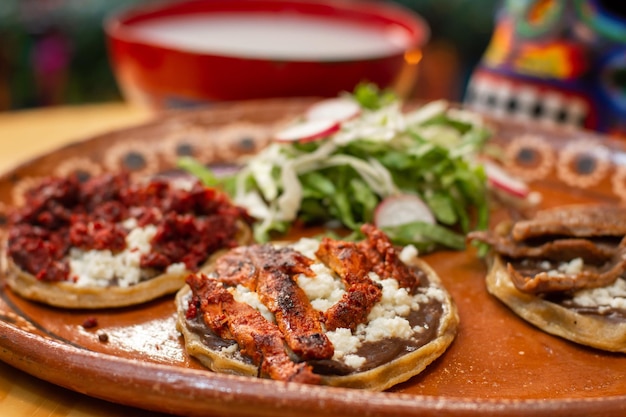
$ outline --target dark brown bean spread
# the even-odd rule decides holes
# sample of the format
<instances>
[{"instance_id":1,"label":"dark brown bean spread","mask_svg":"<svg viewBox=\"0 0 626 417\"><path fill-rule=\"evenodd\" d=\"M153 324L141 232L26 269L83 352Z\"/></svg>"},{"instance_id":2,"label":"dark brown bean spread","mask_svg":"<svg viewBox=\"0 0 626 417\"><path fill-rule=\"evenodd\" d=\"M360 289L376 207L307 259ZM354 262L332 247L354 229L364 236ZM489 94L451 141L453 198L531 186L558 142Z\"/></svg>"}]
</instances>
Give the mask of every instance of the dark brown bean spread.
<instances>
[{"instance_id":1,"label":"dark brown bean spread","mask_svg":"<svg viewBox=\"0 0 626 417\"><path fill-rule=\"evenodd\" d=\"M618 322L622 322L626 321L626 311L621 309L612 308L608 308L600 306L592 306L594 307L576 305L570 292L557 292L549 294L540 294L545 300L556 304L580 314L594 316L598 316ZM514 269L527 276L532 276L548 271L541 265L546 261L533 259L515 260L508 257L506 260L511 263Z\"/></svg>"},{"instance_id":2,"label":"dark brown bean spread","mask_svg":"<svg viewBox=\"0 0 626 417\"><path fill-rule=\"evenodd\" d=\"M365 363L358 369L354 369L336 360L313 360L308 362L313 368L315 373L323 375L346 375L352 373L365 371L385 364L403 355L418 349L436 338L443 312L440 302L436 300L431 299L425 304L421 304L419 311L411 311L407 318L411 327L420 326L425 329L420 333L415 332L410 339L391 338L375 342L365 342L354 354L366 358ZM193 302L191 311L187 311L186 325L189 330L199 336L208 349L218 351L235 343L234 341L225 340L215 335L203 321L201 317L193 307ZM420 271L420 287L426 288L430 285L427 275ZM246 357L242 359L247 363L253 363ZM185 302L192 296L190 294Z\"/></svg>"}]
</instances>

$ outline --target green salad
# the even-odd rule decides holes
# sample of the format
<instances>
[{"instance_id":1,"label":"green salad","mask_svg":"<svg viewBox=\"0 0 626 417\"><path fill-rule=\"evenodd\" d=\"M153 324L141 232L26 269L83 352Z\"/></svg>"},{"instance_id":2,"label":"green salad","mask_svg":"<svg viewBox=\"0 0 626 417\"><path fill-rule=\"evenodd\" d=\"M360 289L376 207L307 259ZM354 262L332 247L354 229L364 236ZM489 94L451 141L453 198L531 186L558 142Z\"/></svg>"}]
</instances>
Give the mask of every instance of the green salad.
<instances>
[{"instance_id":1,"label":"green salad","mask_svg":"<svg viewBox=\"0 0 626 417\"><path fill-rule=\"evenodd\" d=\"M319 111L306 114L285 132L278 132L274 141L244 164L241 170L229 177L217 179L206 167L190 159L180 160L180 166L199 177L208 185L220 185L226 189L235 203L246 208L255 219L255 238L262 242L288 230L293 223L334 225L353 230L357 238L362 223L372 223L381 229L397 244L413 244L421 251L429 251L439 248L463 249L465 245L465 234L471 230L486 228L488 223L487 180L483 166L477 162L477 156L490 134L480 117L473 113L452 107L446 101L436 101L408 111L402 110L403 103L390 93L381 92L369 85L361 85L353 93L320 103ZM334 114L342 114L342 120L333 119Z\"/></svg>"}]
</instances>

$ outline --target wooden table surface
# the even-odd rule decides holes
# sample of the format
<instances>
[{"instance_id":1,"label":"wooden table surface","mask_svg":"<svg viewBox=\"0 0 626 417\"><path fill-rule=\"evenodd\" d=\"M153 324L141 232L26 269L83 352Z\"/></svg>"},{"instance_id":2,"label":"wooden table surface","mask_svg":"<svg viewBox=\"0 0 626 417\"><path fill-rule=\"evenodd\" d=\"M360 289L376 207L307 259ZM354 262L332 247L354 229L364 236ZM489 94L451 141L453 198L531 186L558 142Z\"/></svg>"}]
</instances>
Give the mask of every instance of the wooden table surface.
<instances>
[{"instance_id":1,"label":"wooden table surface","mask_svg":"<svg viewBox=\"0 0 626 417\"><path fill-rule=\"evenodd\" d=\"M48 152L67 143L88 138L93 135L141 123L150 120L153 116L147 110L130 106L122 103L106 103L90 105L61 107L0 113L0 171L4 172L34 156ZM138 416L155 416L155 413L136 409L92 398L54 385L27 374L0 361L0 417L14 417L31 416L35 417Z\"/></svg>"}]
</instances>

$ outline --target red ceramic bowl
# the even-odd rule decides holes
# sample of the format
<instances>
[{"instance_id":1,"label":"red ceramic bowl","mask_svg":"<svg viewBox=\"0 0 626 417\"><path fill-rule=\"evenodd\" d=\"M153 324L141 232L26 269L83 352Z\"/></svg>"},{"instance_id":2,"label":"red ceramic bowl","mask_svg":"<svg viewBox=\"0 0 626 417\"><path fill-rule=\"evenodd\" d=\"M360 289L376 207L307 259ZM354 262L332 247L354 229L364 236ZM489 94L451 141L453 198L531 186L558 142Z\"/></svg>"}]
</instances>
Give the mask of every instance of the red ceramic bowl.
<instances>
[{"instance_id":1,"label":"red ceramic bowl","mask_svg":"<svg viewBox=\"0 0 626 417\"><path fill-rule=\"evenodd\" d=\"M368 81L383 87L398 87L413 70L419 60L421 48L428 38L428 27L420 17L408 9L379 1L303 0L197 0L178 2L127 11L116 15L104 22L112 66L122 92L129 101L138 102L160 109L202 104L219 101L298 96L334 96L343 91L351 91L359 82Z\"/></svg>"}]
</instances>

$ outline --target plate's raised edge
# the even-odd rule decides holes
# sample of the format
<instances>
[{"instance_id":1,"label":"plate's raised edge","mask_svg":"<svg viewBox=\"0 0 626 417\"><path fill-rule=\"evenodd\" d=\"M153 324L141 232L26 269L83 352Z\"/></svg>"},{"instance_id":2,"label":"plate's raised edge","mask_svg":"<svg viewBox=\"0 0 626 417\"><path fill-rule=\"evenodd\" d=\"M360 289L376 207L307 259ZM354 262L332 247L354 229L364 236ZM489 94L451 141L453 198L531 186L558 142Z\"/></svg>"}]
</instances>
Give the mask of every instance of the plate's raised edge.
<instances>
[{"instance_id":1,"label":"plate's raised edge","mask_svg":"<svg viewBox=\"0 0 626 417\"><path fill-rule=\"evenodd\" d=\"M294 416L392 416L453 417L548 416L587 417L591 416L620 417L626 414L626 395L583 399L552 399L540 400L483 399L421 396L395 393L379 393L341 388L322 387L227 375L153 363L147 363L79 349L29 333L4 322L0 322L0 360L42 379L86 395L122 404L150 410L190 416L199 415L259 416L289 417Z\"/></svg>"},{"instance_id":2,"label":"plate's raised edge","mask_svg":"<svg viewBox=\"0 0 626 417\"><path fill-rule=\"evenodd\" d=\"M35 164L53 154L72 148L84 146L90 142L106 140L120 136L140 135L148 130L166 127L175 129L185 125L223 124L222 119L229 123L239 119L230 119L226 116L233 116L248 115L260 112L272 115L271 119L278 121L284 116L300 114L309 106L324 97L298 97L255 99L213 103L209 105L186 109L173 109L165 110L155 114L153 118L132 124L128 126L115 128L82 137L75 138L49 151L41 153L36 153L24 160L0 170L0 181L6 180L13 174ZM268 119L265 123L271 123Z\"/></svg>"},{"instance_id":3,"label":"plate's raised edge","mask_svg":"<svg viewBox=\"0 0 626 417\"><path fill-rule=\"evenodd\" d=\"M545 399L527 400L421 396L393 393L376 393L354 390L303 385L225 375L178 367L142 362L84 350L33 334L0 321L0 360L44 380L93 397L136 407L175 414L194 415L262 416L285 417L310 415L321 416L361 416L483 417L525 416L554 417L588 417L592 416L619 417L626 415L626 395L580 399ZM168 122L177 123L193 123L209 113L219 116L238 109L258 106L260 101L222 103L215 107L174 112L134 126L106 132L61 146L56 151L81 145L91 140L104 140L123 133L140 132ZM283 107L289 102L301 106L312 103L314 99L263 100L265 108L274 106ZM36 156L0 174L1 180L49 155L45 154Z\"/></svg>"}]
</instances>

